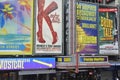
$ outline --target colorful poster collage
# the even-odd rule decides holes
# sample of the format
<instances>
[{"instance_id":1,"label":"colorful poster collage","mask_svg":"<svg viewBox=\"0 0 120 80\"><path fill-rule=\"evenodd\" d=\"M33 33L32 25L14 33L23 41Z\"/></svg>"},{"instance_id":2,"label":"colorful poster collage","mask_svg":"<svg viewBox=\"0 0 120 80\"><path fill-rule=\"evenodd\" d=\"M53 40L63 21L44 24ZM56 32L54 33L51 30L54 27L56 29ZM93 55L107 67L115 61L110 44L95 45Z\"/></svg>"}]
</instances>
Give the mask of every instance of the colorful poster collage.
<instances>
[{"instance_id":1,"label":"colorful poster collage","mask_svg":"<svg viewBox=\"0 0 120 80\"><path fill-rule=\"evenodd\" d=\"M118 51L118 25L117 20L118 22L117 17L117 10L118 12L117 8L111 7L107 7L101 6L99 9L99 49L100 49L99 53L101 54L105 54L109 55L113 54L112 55L120 53Z\"/></svg>"},{"instance_id":2,"label":"colorful poster collage","mask_svg":"<svg viewBox=\"0 0 120 80\"><path fill-rule=\"evenodd\" d=\"M63 16L63 1L61 0L35 0L37 1L31 0L1 0L0 3L0 55L32 55L33 53L46 53L49 55L50 54L62 54L63 36ZM34 39L36 40L35 43L35 48L33 46ZM34 34L36 38L32 38L34 37ZM34 48L35 50L35 52L34 52Z\"/></svg>"},{"instance_id":3,"label":"colorful poster collage","mask_svg":"<svg viewBox=\"0 0 120 80\"><path fill-rule=\"evenodd\" d=\"M77 2L76 7L76 52L80 54L98 54L98 42L97 44L98 36L97 38L98 34L98 5L94 4L85 3L81 2Z\"/></svg>"},{"instance_id":4,"label":"colorful poster collage","mask_svg":"<svg viewBox=\"0 0 120 80\"><path fill-rule=\"evenodd\" d=\"M32 45L33 41L32 43L33 35L32 37L33 31L33 0L0 0L0 55L31 55L32 53Z\"/></svg>"}]
</instances>

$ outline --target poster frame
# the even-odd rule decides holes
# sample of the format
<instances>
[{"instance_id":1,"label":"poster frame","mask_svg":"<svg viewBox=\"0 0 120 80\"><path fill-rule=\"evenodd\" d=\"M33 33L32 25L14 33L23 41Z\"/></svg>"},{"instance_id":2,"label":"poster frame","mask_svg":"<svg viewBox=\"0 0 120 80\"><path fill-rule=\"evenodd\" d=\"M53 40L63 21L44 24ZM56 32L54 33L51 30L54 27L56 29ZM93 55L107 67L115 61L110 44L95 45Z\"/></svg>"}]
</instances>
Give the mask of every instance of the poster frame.
<instances>
[{"instance_id":1,"label":"poster frame","mask_svg":"<svg viewBox=\"0 0 120 80\"><path fill-rule=\"evenodd\" d=\"M100 44L99 47L99 55L106 55L108 56L113 55L111 56L116 55L120 55L119 51L120 52L119 48L120 50L119 44L120 46L120 41L119 43L120 39L120 35L119 37L120 31L120 27L119 29L120 25L119 27L120 21L119 23L120 19L119 21L119 14L120 16L119 11L120 11L118 6L114 5L105 5L101 4L100 3L99 8L102 7L104 7L109 9L112 8L117 9L117 13L116 18L117 16L116 20L117 18L117 24L118 34L117 38L118 36L118 53L114 54L116 53L109 53L111 54L107 53L101 54L100 51ZM98 30L98 34L100 34L99 31L99 27ZM98 39L98 43L99 45L99 41ZM98 23L98 25L99 25L99 24Z\"/></svg>"},{"instance_id":2,"label":"poster frame","mask_svg":"<svg viewBox=\"0 0 120 80\"><path fill-rule=\"evenodd\" d=\"M61 7L62 5L62 11L61 9L62 13L61 15L62 15L61 21L62 19L61 23L62 22L61 26L62 24L61 28L62 28L61 36L62 34L61 41L61 51L57 53L53 52L55 51L49 53L49 51L44 52L46 51L41 52L37 52L36 50L37 40L36 42L37 38L37 35L36 37L37 33L36 34L37 30L36 27L37 27L36 23L37 25L37 18L36 20L37 12L37 6L34 7L34 13L35 11L34 17L35 21L34 26L35 26L34 33L34 52L36 52L32 54L35 55L64 55L64 0L60 0L62 1ZM37 4L37 1L39 0L35 0L35 4ZM53 1L58 1L56 0L50 0ZM46 0L46 1L47 1L48 0ZM59 6L58 5L58 7L59 7Z\"/></svg>"},{"instance_id":3,"label":"poster frame","mask_svg":"<svg viewBox=\"0 0 120 80\"><path fill-rule=\"evenodd\" d=\"M99 7L98 3L87 2L78 0L76 0L76 4L77 2L77 1L81 3L93 5L95 5L97 9L96 14L97 14L96 21L97 19L96 24L97 34L98 32L98 28L99 20L98 22L99 13L97 12L99 8ZM98 33L96 37L97 37L96 43L97 47L96 49L97 49L96 53L80 53L79 51L79 54L76 50L76 47L75 50L76 54L85 55L98 55L99 54L99 50L98 39ZM76 42L75 46L77 46L77 39ZM76 21L78 20L76 19L75 17ZM76 37L76 32L75 35ZM76 25L76 24L75 23L75 25Z\"/></svg>"},{"instance_id":4,"label":"poster frame","mask_svg":"<svg viewBox=\"0 0 120 80\"><path fill-rule=\"evenodd\" d=\"M3 47L1 48L0 55L11 56L11 55L32 55L33 52L33 33L34 33L33 28L34 27L34 20L33 20L34 19L34 10L33 9L34 9L34 0L32 0L32 4L31 3L28 3L30 7L32 5L32 7L30 8L31 9L31 12L30 12L31 14L30 14L30 18L32 19L30 20L30 25L32 26L29 28L29 26L24 23L24 24L20 23L20 22L16 21L16 23L17 23L22 26L23 25L26 29L30 29L30 41L25 43L25 44L21 43L20 44L13 44L13 43L10 43L5 45L4 44L0 44L1 46L4 45L5 50L3 51L3 49L2 49ZM12 49L12 47L20 47L21 45L24 45L25 46L25 49L23 49L23 51L20 51L19 49L16 48L15 49ZM25 51L25 49L29 49L29 51ZM11 0L8 0L8 2L7 3L9 3L9 1L13 2ZM7 45L8 45L8 47L10 47L11 46L11 49L10 48L7 48ZM3 0L3 2L7 2ZM15 20L13 20L15 24ZM19 37L19 33L17 37ZM29 45L25 45L25 44L29 44ZM17 1L17 0L14 0L14 1ZM18 50L16 51L16 49ZM26 31L27 34L27 31ZM17 43L17 42L14 42ZM16 46L13 46L16 45ZM1 2L2 2L2 1ZM13 4L13 3L12 3ZM24 7L25 8L25 7ZM25 11L25 10L24 10ZM16 12L17 13L17 12ZM29 13L29 12L28 12ZM24 16L25 17L25 16ZM12 31L11 31L12 32ZM12 44L12 45L11 44ZM12 50L11 50L12 49ZM19 50L19 51L18 51Z\"/></svg>"}]
</instances>

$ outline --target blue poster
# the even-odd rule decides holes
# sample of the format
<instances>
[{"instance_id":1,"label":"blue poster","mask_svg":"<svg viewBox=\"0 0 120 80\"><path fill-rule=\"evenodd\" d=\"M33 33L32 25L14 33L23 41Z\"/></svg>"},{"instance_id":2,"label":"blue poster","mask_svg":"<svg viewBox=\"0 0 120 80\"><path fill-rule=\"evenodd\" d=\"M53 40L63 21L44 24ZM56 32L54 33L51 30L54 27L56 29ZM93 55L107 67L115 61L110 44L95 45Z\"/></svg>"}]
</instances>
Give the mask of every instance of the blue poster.
<instances>
[{"instance_id":1,"label":"blue poster","mask_svg":"<svg viewBox=\"0 0 120 80\"><path fill-rule=\"evenodd\" d=\"M97 42L98 38L97 40L98 36L98 5L94 4L79 2L77 2L76 9L76 52L80 54L97 54L98 52L98 44Z\"/></svg>"}]
</instances>

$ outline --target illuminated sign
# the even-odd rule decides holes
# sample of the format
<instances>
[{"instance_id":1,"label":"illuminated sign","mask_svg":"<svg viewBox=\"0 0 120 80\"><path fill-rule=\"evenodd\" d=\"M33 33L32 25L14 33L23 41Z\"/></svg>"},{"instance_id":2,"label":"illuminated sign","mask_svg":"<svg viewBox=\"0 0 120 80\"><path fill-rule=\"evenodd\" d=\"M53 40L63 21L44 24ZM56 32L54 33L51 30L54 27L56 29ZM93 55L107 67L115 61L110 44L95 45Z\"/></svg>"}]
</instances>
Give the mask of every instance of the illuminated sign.
<instances>
[{"instance_id":1,"label":"illuminated sign","mask_svg":"<svg viewBox=\"0 0 120 80\"><path fill-rule=\"evenodd\" d=\"M108 4L115 1L116 0L106 0L104 1ZM102 3L103 3L104 0L97 0L97 2ZM91 0L93 1L95 0Z\"/></svg>"},{"instance_id":2,"label":"illuminated sign","mask_svg":"<svg viewBox=\"0 0 120 80\"><path fill-rule=\"evenodd\" d=\"M107 62L108 61L108 57L80 57L80 62Z\"/></svg>"},{"instance_id":3,"label":"illuminated sign","mask_svg":"<svg viewBox=\"0 0 120 80\"><path fill-rule=\"evenodd\" d=\"M57 60L57 62L72 62L72 57L58 57Z\"/></svg>"},{"instance_id":4,"label":"illuminated sign","mask_svg":"<svg viewBox=\"0 0 120 80\"><path fill-rule=\"evenodd\" d=\"M119 10L116 8L99 8L99 12L115 12Z\"/></svg>"},{"instance_id":5,"label":"illuminated sign","mask_svg":"<svg viewBox=\"0 0 120 80\"><path fill-rule=\"evenodd\" d=\"M0 61L0 70L18 70L33 69L42 69L51 68L55 68L55 58L1 58Z\"/></svg>"}]
</instances>

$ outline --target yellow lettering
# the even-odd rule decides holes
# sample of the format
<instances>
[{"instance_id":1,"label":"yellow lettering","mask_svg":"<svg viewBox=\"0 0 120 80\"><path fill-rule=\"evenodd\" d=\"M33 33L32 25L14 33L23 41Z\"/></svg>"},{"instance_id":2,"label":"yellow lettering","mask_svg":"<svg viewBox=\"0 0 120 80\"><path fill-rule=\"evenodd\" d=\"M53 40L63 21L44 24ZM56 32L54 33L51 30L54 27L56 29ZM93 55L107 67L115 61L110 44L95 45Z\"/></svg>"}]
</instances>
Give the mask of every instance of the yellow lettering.
<instances>
[{"instance_id":1,"label":"yellow lettering","mask_svg":"<svg viewBox=\"0 0 120 80\"><path fill-rule=\"evenodd\" d=\"M62 58L57 58L58 62L62 62Z\"/></svg>"},{"instance_id":2,"label":"yellow lettering","mask_svg":"<svg viewBox=\"0 0 120 80\"><path fill-rule=\"evenodd\" d=\"M71 62L71 58L64 58L64 62Z\"/></svg>"}]
</instances>

